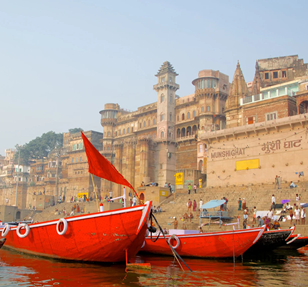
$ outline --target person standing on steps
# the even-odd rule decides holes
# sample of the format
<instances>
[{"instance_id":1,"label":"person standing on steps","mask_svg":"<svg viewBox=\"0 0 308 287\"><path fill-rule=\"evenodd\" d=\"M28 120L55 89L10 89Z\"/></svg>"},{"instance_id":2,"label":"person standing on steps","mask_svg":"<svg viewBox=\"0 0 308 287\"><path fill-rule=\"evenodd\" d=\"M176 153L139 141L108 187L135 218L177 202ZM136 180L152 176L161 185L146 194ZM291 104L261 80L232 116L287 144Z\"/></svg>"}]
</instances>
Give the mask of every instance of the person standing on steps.
<instances>
[{"instance_id":1,"label":"person standing on steps","mask_svg":"<svg viewBox=\"0 0 308 287\"><path fill-rule=\"evenodd\" d=\"M272 202L273 208L275 211L275 206L276 202L274 194L272 194Z\"/></svg>"},{"instance_id":2,"label":"person standing on steps","mask_svg":"<svg viewBox=\"0 0 308 287\"><path fill-rule=\"evenodd\" d=\"M193 202L189 199L187 203L187 212L191 212L192 203Z\"/></svg>"},{"instance_id":3,"label":"person standing on steps","mask_svg":"<svg viewBox=\"0 0 308 287\"><path fill-rule=\"evenodd\" d=\"M246 200L247 199L243 198L242 203L242 209L245 210L246 208Z\"/></svg>"},{"instance_id":4,"label":"person standing on steps","mask_svg":"<svg viewBox=\"0 0 308 287\"><path fill-rule=\"evenodd\" d=\"M278 190L279 188L279 179L278 175L276 175L275 180L275 190L277 186Z\"/></svg>"},{"instance_id":5,"label":"person standing on steps","mask_svg":"<svg viewBox=\"0 0 308 287\"><path fill-rule=\"evenodd\" d=\"M196 195L197 186L198 185L194 184L194 191Z\"/></svg>"},{"instance_id":6,"label":"person standing on steps","mask_svg":"<svg viewBox=\"0 0 308 287\"><path fill-rule=\"evenodd\" d=\"M178 221L176 217L174 217L174 222L173 220L174 228L175 229L177 229L178 225Z\"/></svg>"},{"instance_id":7,"label":"person standing on steps","mask_svg":"<svg viewBox=\"0 0 308 287\"><path fill-rule=\"evenodd\" d=\"M238 203L238 211L241 211L242 207L242 202L241 198L239 198Z\"/></svg>"},{"instance_id":8,"label":"person standing on steps","mask_svg":"<svg viewBox=\"0 0 308 287\"><path fill-rule=\"evenodd\" d=\"M191 184L189 182L188 189L188 194L190 194L191 190Z\"/></svg>"}]
</instances>

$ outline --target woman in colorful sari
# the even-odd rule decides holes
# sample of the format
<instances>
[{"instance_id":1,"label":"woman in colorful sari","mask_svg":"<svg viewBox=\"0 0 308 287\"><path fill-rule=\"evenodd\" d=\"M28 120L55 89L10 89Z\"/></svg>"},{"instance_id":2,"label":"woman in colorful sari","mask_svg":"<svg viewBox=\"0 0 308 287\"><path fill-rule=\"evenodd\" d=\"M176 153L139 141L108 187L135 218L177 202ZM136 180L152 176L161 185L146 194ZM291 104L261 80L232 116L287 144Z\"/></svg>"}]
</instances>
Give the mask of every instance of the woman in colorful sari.
<instances>
[{"instance_id":1,"label":"woman in colorful sari","mask_svg":"<svg viewBox=\"0 0 308 287\"><path fill-rule=\"evenodd\" d=\"M194 199L193 206L193 210L195 213L197 206L196 199L195 201Z\"/></svg>"}]
</instances>

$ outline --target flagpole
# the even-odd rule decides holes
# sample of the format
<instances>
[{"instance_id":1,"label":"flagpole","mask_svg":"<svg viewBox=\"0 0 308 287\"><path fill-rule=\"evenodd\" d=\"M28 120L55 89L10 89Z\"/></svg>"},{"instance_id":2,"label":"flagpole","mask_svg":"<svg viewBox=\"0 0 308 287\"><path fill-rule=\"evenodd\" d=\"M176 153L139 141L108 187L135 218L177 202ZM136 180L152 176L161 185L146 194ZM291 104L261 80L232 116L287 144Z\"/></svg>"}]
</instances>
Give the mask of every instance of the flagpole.
<instances>
[{"instance_id":1,"label":"flagpole","mask_svg":"<svg viewBox=\"0 0 308 287\"><path fill-rule=\"evenodd\" d=\"M97 195L95 185L94 183L93 174L91 174L92 182L94 189L95 197L96 197L98 212L99 210L98 198Z\"/></svg>"}]
</instances>

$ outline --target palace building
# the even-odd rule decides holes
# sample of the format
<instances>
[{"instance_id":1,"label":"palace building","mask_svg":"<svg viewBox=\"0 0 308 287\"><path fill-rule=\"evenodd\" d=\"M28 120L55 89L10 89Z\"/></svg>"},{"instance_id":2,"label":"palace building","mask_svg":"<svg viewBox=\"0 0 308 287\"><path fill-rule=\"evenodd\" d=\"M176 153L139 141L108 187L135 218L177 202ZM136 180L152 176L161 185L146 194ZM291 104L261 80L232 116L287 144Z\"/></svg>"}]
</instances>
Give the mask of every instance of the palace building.
<instances>
[{"instance_id":1,"label":"palace building","mask_svg":"<svg viewBox=\"0 0 308 287\"><path fill-rule=\"evenodd\" d=\"M254 80L247 84L238 62L231 85L228 76L218 71L210 70L200 70L197 79L193 80L194 93L180 98L175 94L179 87L176 83L177 74L169 62L164 62L156 75L157 81L153 88L157 93L157 102L140 107L135 112L128 112L120 108L119 104L106 104L104 110L100 111L103 129L103 155L113 162L116 168L136 187L143 183L157 182L161 187L167 182L175 185L175 174L183 173L183 183L174 187L179 191L186 188L189 183L194 184L201 180L207 185L216 186L254 182L271 182L278 170L272 166L280 166L280 174L287 180L293 179L293 173L302 171L304 165L300 159L295 172L286 167L293 166L292 157L302 157L302 152L307 152L304 141L297 137L300 132L302 137L306 131L305 113L307 109L308 69L306 64L296 56L274 58L257 60ZM284 151L286 163L281 164L282 157L278 153ZM112 184L107 183L102 188L112 188ZM272 148L275 142L277 149L268 149L268 145ZM273 158L271 151L276 151Z\"/></svg>"}]
</instances>

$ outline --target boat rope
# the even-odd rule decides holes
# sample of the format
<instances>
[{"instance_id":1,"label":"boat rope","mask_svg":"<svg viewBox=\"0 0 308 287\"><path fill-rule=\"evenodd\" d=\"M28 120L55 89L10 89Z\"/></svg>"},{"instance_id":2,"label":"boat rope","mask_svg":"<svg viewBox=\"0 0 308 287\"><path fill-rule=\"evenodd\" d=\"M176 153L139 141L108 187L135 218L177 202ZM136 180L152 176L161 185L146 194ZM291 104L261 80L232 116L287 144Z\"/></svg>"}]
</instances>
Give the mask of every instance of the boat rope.
<instances>
[{"instance_id":1,"label":"boat rope","mask_svg":"<svg viewBox=\"0 0 308 287\"><path fill-rule=\"evenodd\" d=\"M165 236L165 235L161 227L158 222L153 213L151 215L151 223L152 221L152 216L155 221L166 242L170 248L173 254L177 260L179 264L183 271L184 271L184 270L178 259L180 259L191 272L193 272L192 270L181 257L169 243Z\"/></svg>"}]
</instances>

